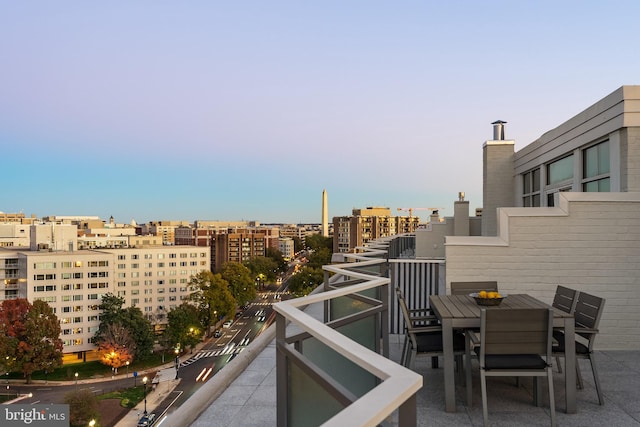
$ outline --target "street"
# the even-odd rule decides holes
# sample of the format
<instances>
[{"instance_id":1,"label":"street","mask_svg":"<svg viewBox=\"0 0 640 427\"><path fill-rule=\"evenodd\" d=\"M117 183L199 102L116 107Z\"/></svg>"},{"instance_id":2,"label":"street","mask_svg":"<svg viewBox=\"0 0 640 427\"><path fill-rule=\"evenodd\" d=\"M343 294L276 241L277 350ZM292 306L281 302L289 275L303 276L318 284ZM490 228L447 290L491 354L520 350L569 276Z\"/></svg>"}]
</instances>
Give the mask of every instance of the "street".
<instances>
[{"instance_id":1,"label":"street","mask_svg":"<svg viewBox=\"0 0 640 427\"><path fill-rule=\"evenodd\" d=\"M180 381L176 388L153 410L158 417L172 406L179 406L196 392L207 381L248 346L273 321L274 316L271 304L280 300L284 296L282 292L269 291L260 293L247 309L227 328L222 328L219 338L209 338L199 345L197 350L181 355L178 373ZM130 387L142 385L141 376L134 378L132 371L123 377L121 373L112 379L108 378L97 380L78 379L78 381L69 381L60 386L60 382L47 384L40 383L32 384L9 384L9 392L24 395L31 395L20 400L19 404L36 404L63 403L65 394L74 390L88 389L96 395L100 395ZM151 384L147 384L148 393L152 393Z\"/></svg>"}]
</instances>

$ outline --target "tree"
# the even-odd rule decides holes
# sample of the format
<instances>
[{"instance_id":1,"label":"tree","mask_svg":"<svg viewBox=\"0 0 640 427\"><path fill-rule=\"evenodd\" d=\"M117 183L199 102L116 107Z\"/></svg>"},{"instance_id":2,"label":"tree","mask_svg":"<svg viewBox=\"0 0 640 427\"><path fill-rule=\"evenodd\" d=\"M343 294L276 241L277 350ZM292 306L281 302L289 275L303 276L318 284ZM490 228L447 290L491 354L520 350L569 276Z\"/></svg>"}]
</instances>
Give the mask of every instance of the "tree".
<instances>
[{"instance_id":1,"label":"tree","mask_svg":"<svg viewBox=\"0 0 640 427\"><path fill-rule=\"evenodd\" d=\"M221 274L215 274L210 271L202 271L195 276L191 276L189 285L197 290L188 297L198 308L200 321L203 327L209 328L217 323L218 319L224 316L233 316L236 305L236 301L229 289L228 282L222 278Z\"/></svg>"},{"instance_id":2,"label":"tree","mask_svg":"<svg viewBox=\"0 0 640 427\"><path fill-rule=\"evenodd\" d=\"M109 344L110 338L107 334L107 330L113 325L126 329L127 333L133 340L135 344L135 349L127 353L133 354L133 358L137 360L145 360L151 353L154 342L154 337L151 322L145 318L141 310L136 307L128 307L123 310L124 299L109 293L103 295L100 307L102 311L101 320L99 328L94 337L94 342L99 346L103 345L105 349L109 354L114 351L113 346ZM107 360L107 355L102 355L103 360Z\"/></svg>"},{"instance_id":3,"label":"tree","mask_svg":"<svg viewBox=\"0 0 640 427\"><path fill-rule=\"evenodd\" d=\"M294 252L297 253L303 249L304 249L304 246L301 238L294 236L292 238L294 242Z\"/></svg>"},{"instance_id":4,"label":"tree","mask_svg":"<svg viewBox=\"0 0 640 427\"><path fill-rule=\"evenodd\" d=\"M254 279L251 275L251 271L243 265L237 262L228 262L222 265L221 274L222 278L227 281L231 293L237 302L244 304L256 298L256 290L254 284Z\"/></svg>"},{"instance_id":5,"label":"tree","mask_svg":"<svg viewBox=\"0 0 640 427\"><path fill-rule=\"evenodd\" d=\"M99 404L96 396L90 389L82 389L67 393L64 398L64 402L69 405L69 422L72 427L88 426L91 419L98 421L99 423L100 417Z\"/></svg>"},{"instance_id":6,"label":"tree","mask_svg":"<svg viewBox=\"0 0 640 427\"><path fill-rule=\"evenodd\" d=\"M167 338L167 342L186 348L188 346L192 348L202 340L203 332L203 328L201 323L198 309L196 306L186 303L182 303L181 305L171 310L168 314L168 325L164 332Z\"/></svg>"},{"instance_id":7,"label":"tree","mask_svg":"<svg viewBox=\"0 0 640 427\"><path fill-rule=\"evenodd\" d=\"M105 328L98 344L98 350L101 356L101 362L106 365L111 367L116 370L125 365L128 361L130 364L133 360L136 348L136 344L128 329L124 327L121 323L109 323Z\"/></svg>"},{"instance_id":8,"label":"tree","mask_svg":"<svg viewBox=\"0 0 640 427\"><path fill-rule=\"evenodd\" d=\"M327 265L331 263L332 251L324 247L319 248L314 250L309 256L307 266L313 268L322 268L323 265Z\"/></svg>"},{"instance_id":9,"label":"tree","mask_svg":"<svg viewBox=\"0 0 640 427\"><path fill-rule=\"evenodd\" d=\"M333 247L333 239L330 237L326 237L319 234L311 234L306 236L305 241L306 247L312 250L317 250L321 248L326 248L332 251Z\"/></svg>"},{"instance_id":10,"label":"tree","mask_svg":"<svg viewBox=\"0 0 640 427\"><path fill-rule=\"evenodd\" d=\"M51 308L46 302L39 300L34 301L33 305L25 299L4 300L0 305L0 324L4 324L3 331L7 336L0 341L0 347L4 348L4 362L6 370L22 371L28 384L30 383L32 373L38 370L56 368L62 365L62 356L63 344L60 338L61 331L58 319Z\"/></svg>"},{"instance_id":11,"label":"tree","mask_svg":"<svg viewBox=\"0 0 640 427\"><path fill-rule=\"evenodd\" d=\"M131 306L124 309L123 314L124 325L128 328L136 346L135 353L135 358L138 360L146 360L152 353L155 340L155 336L152 323L147 319L139 308Z\"/></svg>"},{"instance_id":12,"label":"tree","mask_svg":"<svg viewBox=\"0 0 640 427\"><path fill-rule=\"evenodd\" d=\"M15 323L8 320L9 318L9 306L4 306L4 302L0 304L0 375L14 371L16 362L16 353L19 340L15 337L15 333L9 334L10 327L14 327Z\"/></svg>"},{"instance_id":13,"label":"tree","mask_svg":"<svg viewBox=\"0 0 640 427\"><path fill-rule=\"evenodd\" d=\"M289 283L288 290L296 296L304 296L309 294L314 289L324 281L324 270L317 268L313 268L305 266L295 275L289 279Z\"/></svg>"},{"instance_id":14,"label":"tree","mask_svg":"<svg viewBox=\"0 0 640 427\"><path fill-rule=\"evenodd\" d=\"M272 259L276 264L276 272L285 272L288 266L282 254L279 250L269 247L265 250L265 256Z\"/></svg>"},{"instance_id":15,"label":"tree","mask_svg":"<svg viewBox=\"0 0 640 427\"><path fill-rule=\"evenodd\" d=\"M272 258L258 256L260 257L253 257L247 261L242 264L250 270L251 277L255 278L262 274L265 276L267 281L271 282L275 282L277 276L278 266L277 262Z\"/></svg>"}]
</instances>

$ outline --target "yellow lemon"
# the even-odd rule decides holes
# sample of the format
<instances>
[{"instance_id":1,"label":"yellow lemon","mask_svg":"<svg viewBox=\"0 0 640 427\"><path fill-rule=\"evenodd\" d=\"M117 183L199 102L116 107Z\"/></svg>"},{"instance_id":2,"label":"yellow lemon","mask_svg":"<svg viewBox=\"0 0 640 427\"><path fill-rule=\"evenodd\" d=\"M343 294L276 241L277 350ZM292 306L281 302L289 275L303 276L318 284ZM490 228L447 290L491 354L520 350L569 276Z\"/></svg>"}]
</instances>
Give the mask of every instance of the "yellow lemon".
<instances>
[{"instance_id":1,"label":"yellow lemon","mask_svg":"<svg viewBox=\"0 0 640 427\"><path fill-rule=\"evenodd\" d=\"M498 298L498 293L492 291L487 294L487 298L494 299L494 298Z\"/></svg>"},{"instance_id":2,"label":"yellow lemon","mask_svg":"<svg viewBox=\"0 0 640 427\"><path fill-rule=\"evenodd\" d=\"M479 298L487 298L487 292L483 290L479 292L478 295Z\"/></svg>"}]
</instances>

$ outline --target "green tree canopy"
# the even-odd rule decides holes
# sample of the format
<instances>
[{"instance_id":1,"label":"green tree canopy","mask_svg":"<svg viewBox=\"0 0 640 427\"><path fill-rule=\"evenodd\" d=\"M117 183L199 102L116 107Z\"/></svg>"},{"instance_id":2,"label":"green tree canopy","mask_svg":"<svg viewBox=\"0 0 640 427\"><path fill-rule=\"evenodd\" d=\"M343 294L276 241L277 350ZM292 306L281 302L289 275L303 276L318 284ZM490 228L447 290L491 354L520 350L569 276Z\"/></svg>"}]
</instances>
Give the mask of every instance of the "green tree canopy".
<instances>
[{"instance_id":1,"label":"green tree canopy","mask_svg":"<svg viewBox=\"0 0 640 427\"><path fill-rule=\"evenodd\" d=\"M304 246L301 238L297 236L292 237L292 238L294 242L294 252L297 253L305 248L304 247Z\"/></svg>"},{"instance_id":2,"label":"green tree canopy","mask_svg":"<svg viewBox=\"0 0 640 427\"><path fill-rule=\"evenodd\" d=\"M227 281L231 293L237 302L241 304L252 301L256 296L256 290L254 284L255 277L252 277L250 269L237 262L229 262L224 264L223 265L221 271L222 278Z\"/></svg>"},{"instance_id":3,"label":"green tree canopy","mask_svg":"<svg viewBox=\"0 0 640 427\"><path fill-rule=\"evenodd\" d=\"M327 265L331 263L332 252L328 249L323 247L319 247L321 248L316 249L309 255L308 260L307 266L313 268L322 268L323 265Z\"/></svg>"},{"instance_id":4,"label":"green tree canopy","mask_svg":"<svg viewBox=\"0 0 640 427\"><path fill-rule=\"evenodd\" d=\"M269 283L275 282L277 275L278 269L278 265L276 261L272 258L268 257L253 257L242 264L250 270L251 277L255 279L258 275L263 274Z\"/></svg>"},{"instance_id":5,"label":"green tree canopy","mask_svg":"<svg viewBox=\"0 0 640 427\"><path fill-rule=\"evenodd\" d=\"M108 341L107 331L111 325L118 325L127 330L128 335L132 338L135 343L135 350L133 354L134 359L139 360L143 360L150 356L154 342L154 335L151 322L145 318L142 312L139 308L134 306L123 309L124 298L116 296L110 292L102 296L102 301L100 305L102 312L99 328L94 337L94 342L100 346L102 342Z\"/></svg>"},{"instance_id":6,"label":"green tree canopy","mask_svg":"<svg viewBox=\"0 0 640 427\"><path fill-rule=\"evenodd\" d=\"M276 270L278 272L285 272L288 266L286 261L284 259L283 254L279 250L269 247L265 250L265 256L272 259L277 265Z\"/></svg>"},{"instance_id":7,"label":"green tree canopy","mask_svg":"<svg viewBox=\"0 0 640 427\"><path fill-rule=\"evenodd\" d=\"M222 278L221 274L215 274L210 271L203 271L194 276L192 276L189 283L191 287L197 289L188 298L195 304L199 311L200 322L204 327L209 328L217 323L218 319L224 316L233 316L236 305L236 301L229 289L228 282Z\"/></svg>"},{"instance_id":8,"label":"green tree canopy","mask_svg":"<svg viewBox=\"0 0 640 427\"><path fill-rule=\"evenodd\" d=\"M84 427L89 425L89 423L92 419L99 423L100 419L100 413L98 400L95 394L89 389L82 389L67 393L64 398L64 402L69 405L69 422L71 427Z\"/></svg>"},{"instance_id":9,"label":"green tree canopy","mask_svg":"<svg viewBox=\"0 0 640 427\"><path fill-rule=\"evenodd\" d=\"M305 237L305 241L306 247L312 250L317 250L321 248L326 248L332 251L333 247L333 239L330 237L326 237L319 234L310 234Z\"/></svg>"},{"instance_id":10,"label":"green tree canopy","mask_svg":"<svg viewBox=\"0 0 640 427\"><path fill-rule=\"evenodd\" d=\"M184 348L188 346L192 348L202 340L204 330L203 326L200 322L200 317L198 308L192 304L186 303L182 304L168 312L168 325L164 332L167 337L167 341L174 346Z\"/></svg>"},{"instance_id":11,"label":"green tree canopy","mask_svg":"<svg viewBox=\"0 0 640 427\"><path fill-rule=\"evenodd\" d=\"M0 305L0 322L3 326L1 331L7 335L0 340L0 347L4 352L4 362L6 370L23 372L28 384L31 382L31 376L34 371L48 369L53 369L62 365L62 356L63 344L60 338L61 330L58 319L49 305L45 301L37 300L32 304L25 299L4 300Z\"/></svg>"},{"instance_id":12,"label":"green tree canopy","mask_svg":"<svg viewBox=\"0 0 640 427\"><path fill-rule=\"evenodd\" d=\"M314 289L324 281L324 272L322 269L305 266L296 274L289 279L289 283L288 290L296 296L304 296L309 294Z\"/></svg>"}]
</instances>

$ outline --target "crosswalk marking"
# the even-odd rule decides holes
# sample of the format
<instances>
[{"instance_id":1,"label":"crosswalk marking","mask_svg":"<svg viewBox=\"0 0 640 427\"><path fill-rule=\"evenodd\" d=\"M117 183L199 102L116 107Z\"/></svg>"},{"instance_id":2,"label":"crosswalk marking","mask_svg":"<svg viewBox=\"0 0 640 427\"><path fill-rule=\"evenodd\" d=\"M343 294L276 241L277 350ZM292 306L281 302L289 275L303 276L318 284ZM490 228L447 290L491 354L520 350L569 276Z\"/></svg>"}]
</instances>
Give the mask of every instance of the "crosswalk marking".
<instances>
[{"instance_id":1,"label":"crosswalk marking","mask_svg":"<svg viewBox=\"0 0 640 427\"><path fill-rule=\"evenodd\" d=\"M234 343L230 343L232 344L223 349L217 350L200 351L188 359L180 363L179 367L185 367L195 362L200 359L204 358L215 357L223 355L237 354L244 350L245 346L240 346Z\"/></svg>"}]
</instances>

